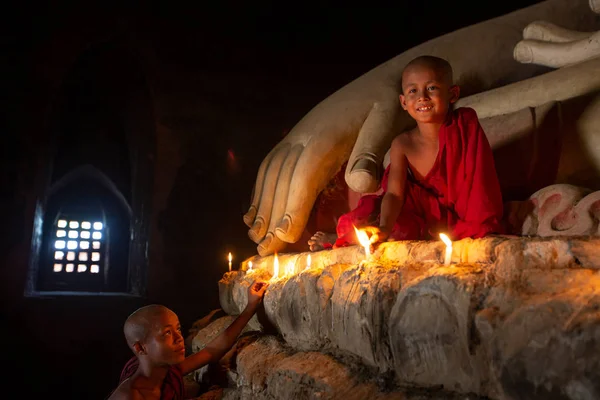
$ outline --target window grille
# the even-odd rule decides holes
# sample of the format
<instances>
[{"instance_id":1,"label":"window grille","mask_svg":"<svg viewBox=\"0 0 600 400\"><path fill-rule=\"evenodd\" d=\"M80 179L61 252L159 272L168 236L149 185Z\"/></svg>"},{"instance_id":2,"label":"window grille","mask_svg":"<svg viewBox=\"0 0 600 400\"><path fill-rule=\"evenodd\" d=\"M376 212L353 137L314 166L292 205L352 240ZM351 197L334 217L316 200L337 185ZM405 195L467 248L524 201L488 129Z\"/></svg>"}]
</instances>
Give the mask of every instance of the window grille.
<instances>
[{"instance_id":1,"label":"window grille","mask_svg":"<svg viewBox=\"0 0 600 400\"><path fill-rule=\"evenodd\" d=\"M52 272L59 274L99 274L104 271L104 267L106 256L105 250L106 246L104 239L106 228L102 222L94 221L58 219L55 226L53 264Z\"/></svg>"}]
</instances>

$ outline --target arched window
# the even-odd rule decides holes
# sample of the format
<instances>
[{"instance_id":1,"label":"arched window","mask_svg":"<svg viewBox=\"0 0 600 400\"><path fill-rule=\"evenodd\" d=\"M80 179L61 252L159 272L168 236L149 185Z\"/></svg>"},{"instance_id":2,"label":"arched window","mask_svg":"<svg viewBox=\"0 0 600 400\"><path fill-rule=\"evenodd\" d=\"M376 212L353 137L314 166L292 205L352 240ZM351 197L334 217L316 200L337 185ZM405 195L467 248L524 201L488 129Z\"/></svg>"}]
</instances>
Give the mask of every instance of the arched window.
<instances>
[{"instance_id":1,"label":"arched window","mask_svg":"<svg viewBox=\"0 0 600 400\"><path fill-rule=\"evenodd\" d=\"M131 215L131 208L112 183L103 173L91 166L83 166L64 177L51 188L44 218L40 262L38 273L37 286L39 291L56 291L129 292L128 278L130 275L128 270L129 234Z\"/></svg>"},{"instance_id":2,"label":"arched window","mask_svg":"<svg viewBox=\"0 0 600 400\"><path fill-rule=\"evenodd\" d=\"M116 36L109 40L89 46L77 59L65 77L50 109L47 126L50 146L44 154L44 164L38 169L40 190L35 213L29 272L25 290L25 296L89 294L94 295L107 293L145 296L155 151L155 126L152 98L135 52L130 49L126 37Z\"/></svg>"}]
</instances>

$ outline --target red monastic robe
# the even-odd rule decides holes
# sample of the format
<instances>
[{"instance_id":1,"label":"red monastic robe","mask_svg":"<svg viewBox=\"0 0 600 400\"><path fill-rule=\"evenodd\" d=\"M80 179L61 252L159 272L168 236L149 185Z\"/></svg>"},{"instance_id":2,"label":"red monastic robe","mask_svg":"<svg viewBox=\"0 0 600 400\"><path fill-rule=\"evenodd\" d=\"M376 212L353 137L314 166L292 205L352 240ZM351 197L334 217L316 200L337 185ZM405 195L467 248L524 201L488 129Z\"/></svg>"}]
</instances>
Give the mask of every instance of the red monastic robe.
<instances>
[{"instance_id":1,"label":"red monastic robe","mask_svg":"<svg viewBox=\"0 0 600 400\"><path fill-rule=\"evenodd\" d=\"M501 224L503 209L502 197L491 148L474 110L470 108L458 108L449 114L439 133L439 151L433 166L423 180L417 179L408 171L404 205L389 237L395 240L417 240L438 239L441 232L448 234L451 240L457 240L468 237L479 238L491 233L502 233L503 229ZM355 209L341 216L338 221L336 246L354 244L356 240L353 226L378 225L381 202L386 190L389 170L389 165L382 180L383 195L363 195Z\"/></svg>"},{"instance_id":2,"label":"red monastic robe","mask_svg":"<svg viewBox=\"0 0 600 400\"><path fill-rule=\"evenodd\" d=\"M179 366L175 365L169 368L161 389L161 400L179 400L184 399L184 384L182 371ZM139 363L138 359L134 356L125 365L121 373L119 383L132 376L137 370Z\"/></svg>"}]
</instances>

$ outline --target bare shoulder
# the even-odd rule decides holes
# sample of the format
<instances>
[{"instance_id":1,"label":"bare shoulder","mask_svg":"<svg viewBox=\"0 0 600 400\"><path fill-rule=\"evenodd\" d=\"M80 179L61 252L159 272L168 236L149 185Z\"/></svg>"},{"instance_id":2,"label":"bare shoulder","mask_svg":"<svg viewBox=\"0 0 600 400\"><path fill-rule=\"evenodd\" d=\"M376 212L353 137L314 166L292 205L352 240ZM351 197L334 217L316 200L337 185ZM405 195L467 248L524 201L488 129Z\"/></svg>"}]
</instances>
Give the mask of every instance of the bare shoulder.
<instances>
[{"instance_id":1,"label":"bare shoulder","mask_svg":"<svg viewBox=\"0 0 600 400\"><path fill-rule=\"evenodd\" d=\"M141 400L143 397L139 391L133 387L131 378L128 378L121 383L110 396L107 400Z\"/></svg>"},{"instance_id":2,"label":"bare shoulder","mask_svg":"<svg viewBox=\"0 0 600 400\"><path fill-rule=\"evenodd\" d=\"M111 393L110 397L106 400L120 400L131 399L131 397L129 393L132 387L125 382L123 382Z\"/></svg>"},{"instance_id":3,"label":"bare shoulder","mask_svg":"<svg viewBox=\"0 0 600 400\"><path fill-rule=\"evenodd\" d=\"M393 149L397 152L405 153L405 152L410 150L413 146L413 139L414 133L412 130L408 130L401 133L394 138L391 145Z\"/></svg>"}]
</instances>

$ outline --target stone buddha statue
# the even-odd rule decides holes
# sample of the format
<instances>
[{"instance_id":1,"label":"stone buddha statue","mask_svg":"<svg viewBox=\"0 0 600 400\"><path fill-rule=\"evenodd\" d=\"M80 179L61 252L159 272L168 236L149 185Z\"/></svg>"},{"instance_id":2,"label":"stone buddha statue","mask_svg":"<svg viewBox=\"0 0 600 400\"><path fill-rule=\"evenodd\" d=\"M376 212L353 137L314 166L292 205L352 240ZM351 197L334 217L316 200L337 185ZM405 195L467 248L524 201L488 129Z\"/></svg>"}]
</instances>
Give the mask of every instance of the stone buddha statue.
<instances>
[{"instance_id":1,"label":"stone buddha statue","mask_svg":"<svg viewBox=\"0 0 600 400\"><path fill-rule=\"evenodd\" d=\"M263 160L258 171L251 206L243 219L249 227L249 237L258 244L258 253L262 256L284 249L287 243L295 243L302 236L318 195L345 164L345 181L351 191L361 194L377 192L391 142L398 133L410 128L414 122L400 106L398 99L398 86L402 69L407 62L419 55L428 54L444 58L453 66L455 79L464 96L456 105L475 108L492 147L506 206L505 214L518 234L537 235L576 234L597 234L597 219L600 215L600 196L594 191L600 188L600 21L595 13L600 13L600 0L547 0L532 6L452 32L407 50L339 89L308 112ZM544 204L552 205L550 213Z\"/></svg>"}]
</instances>

